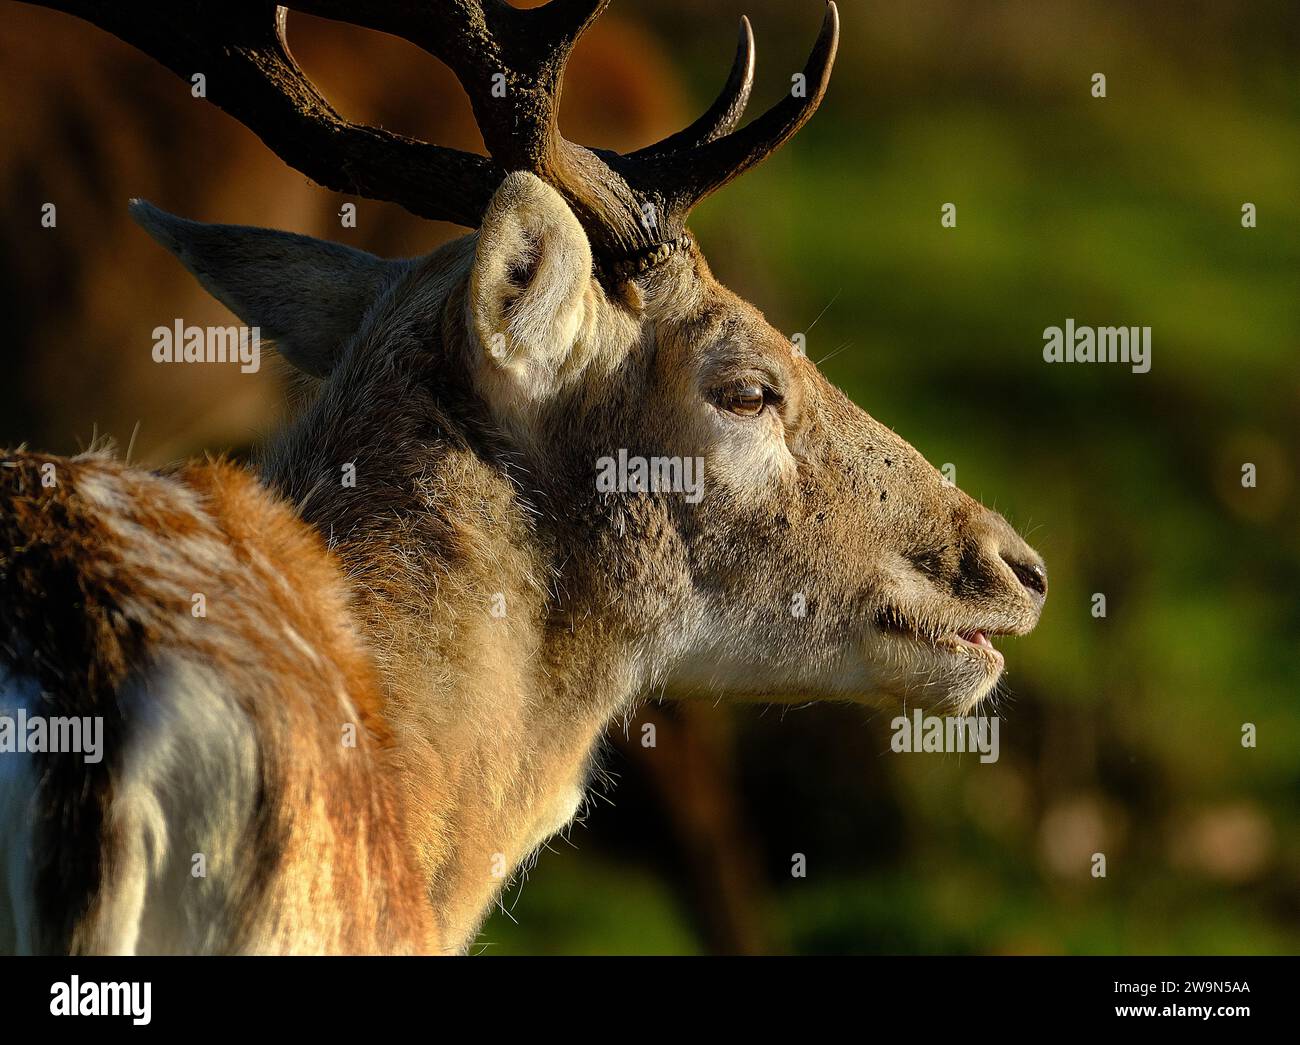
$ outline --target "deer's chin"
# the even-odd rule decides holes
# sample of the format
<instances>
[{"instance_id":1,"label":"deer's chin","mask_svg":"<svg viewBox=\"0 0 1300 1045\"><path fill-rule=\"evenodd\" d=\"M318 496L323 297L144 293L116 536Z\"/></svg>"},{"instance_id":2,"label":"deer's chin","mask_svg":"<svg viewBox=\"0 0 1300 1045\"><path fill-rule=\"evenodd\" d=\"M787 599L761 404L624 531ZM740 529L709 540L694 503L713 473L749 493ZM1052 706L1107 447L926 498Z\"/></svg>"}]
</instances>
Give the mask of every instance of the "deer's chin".
<instances>
[{"instance_id":1,"label":"deer's chin","mask_svg":"<svg viewBox=\"0 0 1300 1045\"><path fill-rule=\"evenodd\" d=\"M1003 655L994 646L986 630L979 628L946 630L942 628L921 628L897 611L890 608L877 617L877 635L879 646L893 667L899 696L906 702L926 706L948 708L959 714L975 708L995 687L1005 667Z\"/></svg>"}]
</instances>

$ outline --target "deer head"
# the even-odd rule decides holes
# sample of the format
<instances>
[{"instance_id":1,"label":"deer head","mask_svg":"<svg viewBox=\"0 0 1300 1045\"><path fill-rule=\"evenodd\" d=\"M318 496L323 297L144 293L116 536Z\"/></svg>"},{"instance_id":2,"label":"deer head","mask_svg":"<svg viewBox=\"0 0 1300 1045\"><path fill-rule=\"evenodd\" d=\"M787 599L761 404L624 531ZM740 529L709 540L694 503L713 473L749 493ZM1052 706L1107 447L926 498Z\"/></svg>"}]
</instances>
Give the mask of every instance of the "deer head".
<instances>
[{"instance_id":1,"label":"deer head","mask_svg":"<svg viewBox=\"0 0 1300 1045\"><path fill-rule=\"evenodd\" d=\"M262 474L329 538L346 567L391 695L390 716L444 745L467 708L501 708L504 689L529 694L475 738L513 736L515 747L552 752L576 788L602 725L644 694L776 701L824 698L969 710L995 687L1004 666L989 637L1030 631L1047 594L1043 562L1006 522L950 484L907 443L852 402L756 310L716 282L686 224L694 204L771 153L809 119L825 93L838 42L838 13L830 2L798 91L738 130L753 79L754 47L747 19L726 86L707 112L682 132L628 155L584 148L561 136L556 117L564 66L575 41L609 0L559 0L524 11L497 0L452 0L439 4L298 0L297 9L404 36L448 63L470 96L490 160L344 122L312 87L284 46L284 9L228 10L176 3L141 20L125 4L53 3L102 25L185 75L205 71L211 98L254 130L288 162L324 184L478 230L420 259L390 260L280 231L194 223L136 202L135 217L239 317L275 339L284 358L312 378L308 406L268 453ZM507 849L517 857L573 814L573 801L539 798L517 758L500 788L540 807L520 818ZM455 692L436 717L423 710L437 686ZM456 758L415 753L408 758L453 773ZM582 725L569 730L530 728L539 715ZM357 488L340 489L339 466L355 465ZM481 890L463 903L467 924L483 906ZM479 831L482 852L496 845L499 825ZM486 618L494 597L505 610L496 624Z\"/></svg>"},{"instance_id":2,"label":"deer head","mask_svg":"<svg viewBox=\"0 0 1300 1045\"><path fill-rule=\"evenodd\" d=\"M178 72L206 71L214 101L245 122L287 161L330 187L401 203L416 214L477 227L477 235L419 260L385 261L333 244L271 231L186 222L137 202L136 217L236 313L274 338L288 361L324 382L314 417L347 417L354 436L394 415L402 367L427 367L415 394L447 402L450 389L528 479L524 491L567 599L560 615L610 614L657 644L653 680L666 692L762 699L897 699L969 709L994 687L1004 663L989 637L1031 630L1047 592L1043 563L1004 520L950 485L907 443L847 399L755 309L715 282L685 223L694 204L771 153L809 119L826 91L838 41L838 10L830 2L798 91L738 131L753 80L755 46L744 19L733 67L717 100L694 124L665 140L627 155L583 148L562 137L556 119L564 66L576 40L609 0L559 0L523 11L496 0L457 0L435 6L303 0L301 10L405 36L450 65L469 95L491 160L345 123L293 63L285 43L285 10L210 14L199 24L178 5L143 22L115 5L61 3L150 52ZM672 491L601 492L595 473L620 453L664 469L702 463L696 497ZM302 493L323 477L304 438L273 470L285 488Z\"/></svg>"}]
</instances>

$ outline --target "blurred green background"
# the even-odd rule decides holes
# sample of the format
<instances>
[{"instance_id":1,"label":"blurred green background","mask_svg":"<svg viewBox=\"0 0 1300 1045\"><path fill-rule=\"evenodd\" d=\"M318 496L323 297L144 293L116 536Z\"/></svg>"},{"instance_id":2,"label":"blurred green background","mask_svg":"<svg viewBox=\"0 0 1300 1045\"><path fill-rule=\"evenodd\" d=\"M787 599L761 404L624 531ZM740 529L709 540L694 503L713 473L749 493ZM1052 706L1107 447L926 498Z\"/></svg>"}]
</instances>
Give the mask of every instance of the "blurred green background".
<instances>
[{"instance_id":1,"label":"blurred green background","mask_svg":"<svg viewBox=\"0 0 1300 1045\"><path fill-rule=\"evenodd\" d=\"M1296 526L1300 383L1300 9L1293 3L845 2L841 51L822 111L782 152L699 208L692 224L719 277L789 333L806 332L809 354L864 407L1022 529L1048 562L1053 592L1037 632L1005 644L1009 670L999 698L1001 759L892 753L888 712L837 706L650 709L610 737L585 821L551 844L483 930L479 953L1296 953L1300 947L1300 529ZM292 227L393 254L423 251L453 232L365 203L357 231L338 228L339 197L308 185L225 117L188 100L183 86L127 48L71 20L5 3L26 38L5 31L5 90L25 98L25 113L1 117L0 181L15 215L0 242L0 280L15 330L3 353L14 382L0 392L0 441L68 451L96 425L125 441L139 420L138 456L157 463L204 449L244 449L271 425L280 393L273 379L179 387L148 368L149 329L177 314L210 323L221 318L122 217L124 198L140 193L191 217ZM752 16L759 46L755 112L786 91L821 18L816 0L620 0L575 54L563 112L567 133L591 144L633 148L688 122L723 80L740 13ZM467 107L437 64L385 39L295 15L295 53L348 116L473 148ZM1080 324L1151 326L1152 369L1043 363L1042 330L1070 317ZM58 188L61 229L42 236L30 216ZM659 727L657 748L639 746L642 720ZM59 41L38 64L31 35ZM382 84L358 58L384 55ZM956 204L957 227L940 227L942 204ZM1257 207L1258 227L1241 227L1244 203ZM1242 488L1245 462L1257 465L1258 486ZM1092 74L1106 74L1106 98L1092 97ZM1257 747L1242 747L1243 723L1257 726ZM1106 854L1106 878L1090 875L1095 852ZM794 853L806 855L807 877L791 877ZM1106 595L1107 616L1093 617L1093 593Z\"/></svg>"}]
</instances>

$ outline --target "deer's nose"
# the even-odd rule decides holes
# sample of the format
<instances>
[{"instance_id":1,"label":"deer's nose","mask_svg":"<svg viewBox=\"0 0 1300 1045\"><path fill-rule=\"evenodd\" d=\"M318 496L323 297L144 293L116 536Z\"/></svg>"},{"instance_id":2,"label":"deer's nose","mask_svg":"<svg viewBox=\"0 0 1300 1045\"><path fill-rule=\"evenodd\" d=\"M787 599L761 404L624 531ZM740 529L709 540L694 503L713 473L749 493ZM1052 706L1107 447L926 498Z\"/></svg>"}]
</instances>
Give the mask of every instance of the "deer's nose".
<instances>
[{"instance_id":1,"label":"deer's nose","mask_svg":"<svg viewBox=\"0 0 1300 1045\"><path fill-rule=\"evenodd\" d=\"M995 562L994 555L1009 569L1028 596L1036 609L1041 609L1045 601L1048 587L1046 568L1041 557L1014 529L1002 516L989 511L985 517L988 528L984 549L987 556Z\"/></svg>"},{"instance_id":2,"label":"deer's nose","mask_svg":"<svg viewBox=\"0 0 1300 1045\"><path fill-rule=\"evenodd\" d=\"M1000 556L1037 604L1044 603L1048 587L1045 567L1041 562L1002 552Z\"/></svg>"}]
</instances>

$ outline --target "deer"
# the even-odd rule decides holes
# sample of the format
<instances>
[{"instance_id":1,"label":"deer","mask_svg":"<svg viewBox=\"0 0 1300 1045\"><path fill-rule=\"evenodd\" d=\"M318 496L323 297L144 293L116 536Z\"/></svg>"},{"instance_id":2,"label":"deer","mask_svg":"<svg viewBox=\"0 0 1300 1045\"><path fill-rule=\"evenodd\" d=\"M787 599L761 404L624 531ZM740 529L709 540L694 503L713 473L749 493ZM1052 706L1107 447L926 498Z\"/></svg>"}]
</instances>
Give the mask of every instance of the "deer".
<instances>
[{"instance_id":1,"label":"deer","mask_svg":"<svg viewBox=\"0 0 1300 1045\"><path fill-rule=\"evenodd\" d=\"M294 0L293 9L406 38L449 65L468 95L489 156L460 152L342 120L292 60L284 6L179 2L145 12L130 4L61 0L45 4L94 22L188 79L205 72L211 100L255 132L281 159L322 185L472 230L420 258L384 260L346 246L274 230L190 221L134 200L133 218L245 324L257 326L301 377L298 409L248 466L215 457L151 471L96 448L67 458L24 449L0 453L0 711L102 720L103 758L48 751L0 753L0 947L21 953L465 954L509 878L581 811L606 729L649 699L785 703L821 700L970 712L995 690L1006 665L992 638L1025 635L1038 623L1048 587L1043 559L999 516L947 481L918 451L838 390L792 340L714 278L687 221L693 206L780 148L811 116L825 96L840 34L837 6L829 2L797 90L742 127L756 60L748 18L720 95L691 126L626 155L578 145L560 135L557 113L567 56L609 0L557 0L525 10L500 1ZM697 498L654 482L600 490L597 463L620 456L699 462Z\"/></svg>"}]
</instances>

